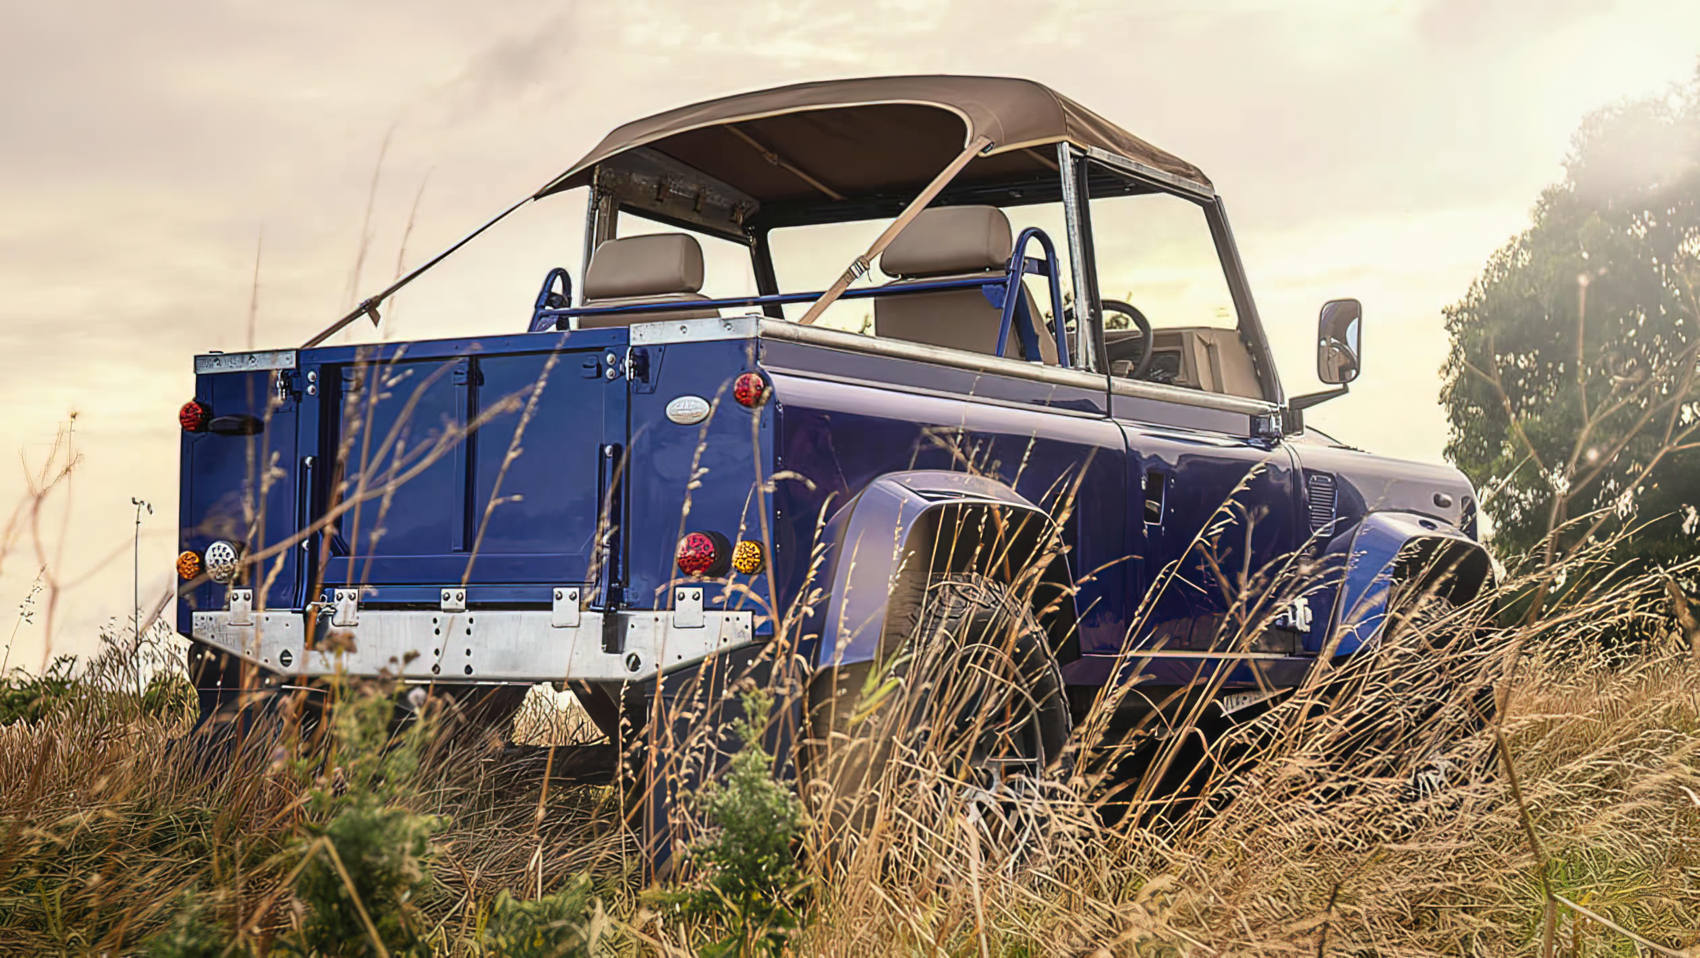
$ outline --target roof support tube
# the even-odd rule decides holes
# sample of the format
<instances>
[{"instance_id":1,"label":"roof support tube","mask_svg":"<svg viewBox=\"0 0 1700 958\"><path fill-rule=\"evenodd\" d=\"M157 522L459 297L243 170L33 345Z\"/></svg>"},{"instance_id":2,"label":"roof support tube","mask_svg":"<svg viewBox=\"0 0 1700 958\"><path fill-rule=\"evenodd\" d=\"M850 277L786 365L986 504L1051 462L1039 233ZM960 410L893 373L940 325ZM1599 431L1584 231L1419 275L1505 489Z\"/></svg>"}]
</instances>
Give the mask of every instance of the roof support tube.
<instances>
[{"instance_id":1,"label":"roof support tube","mask_svg":"<svg viewBox=\"0 0 1700 958\"><path fill-rule=\"evenodd\" d=\"M809 309L799 321L802 325L812 325L827 308L854 282L869 271L872 263L910 224L960 171L977 155L991 144L991 138L982 135L977 137L930 182L875 240L865 253L858 257Z\"/></svg>"},{"instance_id":2,"label":"roof support tube","mask_svg":"<svg viewBox=\"0 0 1700 958\"><path fill-rule=\"evenodd\" d=\"M818 191L835 201L843 201L845 197L784 157L764 145L734 124L727 124L726 129L756 150L771 164L791 173Z\"/></svg>"}]
</instances>

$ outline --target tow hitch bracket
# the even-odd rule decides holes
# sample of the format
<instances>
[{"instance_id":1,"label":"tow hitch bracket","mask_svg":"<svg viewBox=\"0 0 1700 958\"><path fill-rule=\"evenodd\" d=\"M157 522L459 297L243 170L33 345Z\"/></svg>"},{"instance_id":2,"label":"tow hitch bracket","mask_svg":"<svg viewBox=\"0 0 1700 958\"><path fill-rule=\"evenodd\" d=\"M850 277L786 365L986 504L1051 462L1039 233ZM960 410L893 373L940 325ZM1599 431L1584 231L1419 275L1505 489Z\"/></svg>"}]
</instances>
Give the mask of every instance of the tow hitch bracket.
<instances>
[{"instance_id":1,"label":"tow hitch bracket","mask_svg":"<svg viewBox=\"0 0 1700 958\"><path fill-rule=\"evenodd\" d=\"M674 590L675 599L672 624L676 628L699 628L705 625L702 597L703 589L699 586L680 587Z\"/></svg>"}]
</instances>

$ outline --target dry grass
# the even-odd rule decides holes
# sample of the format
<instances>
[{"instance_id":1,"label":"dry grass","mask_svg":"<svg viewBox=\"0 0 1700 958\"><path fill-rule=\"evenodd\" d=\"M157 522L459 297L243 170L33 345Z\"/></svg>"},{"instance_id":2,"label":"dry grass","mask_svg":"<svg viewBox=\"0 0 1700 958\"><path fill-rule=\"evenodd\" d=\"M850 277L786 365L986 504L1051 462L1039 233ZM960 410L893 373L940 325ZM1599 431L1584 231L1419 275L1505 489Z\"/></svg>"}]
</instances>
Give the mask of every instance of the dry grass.
<instances>
[{"instance_id":1,"label":"dry grass","mask_svg":"<svg viewBox=\"0 0 1700 958\"><path fill-rule=\"evenodd\" d=\"M1390 955L1639 954L1626 931L1673 954L1695 948L1700 920L1700 671L1679 628L1610 652L1593 636L1665 615L1662 580L1624 578L1536 626L1484 631L1483 604L1407 627L1361 682L1331 682L1332 710L1305 709L1308 692L1217 738L1198 802L1155 814L1167 796L1152 788L1144 810L1107 827L1096 817L1104 783L1078 776L1049 795L1039 847L1016 859L968 824L937 769L870 795L879 820L849 863L805 855L809 924L791 942L795 954L1293 954ZM190 899L223 928L241 928L240 950L272 951L299 926L303 910L288 886L310 795L326 771L265 752L203 768L164 744L186 732L186 717L145 714L135 680L116 667L91 673L90 691L44 721L0 728L0 953L133 952ZM436 839L433 890L421 904L437 952L480 955L479 929L501 891L534 898L585 870L596 876L614 953L689 951L701 929L662 921L642 905L613 787L543 787L541 776L512 773L479 752L449 751L415 775L404 803L452 822ZM1418 715L1402 704L1442 691L1465 698L1465 673L1495 683L1505 702L1497 725L1471 732L1462 708ZM535 691L522 711L520 737L560 745L589 737L582 712ZM1452 743L1453 787L1418 801L1400 796L1428 735ZM1379 732L1395 713L1415 716L1401 733L1363 745L1363 720L1375 715ZM832 841L823 819L810 824L805 847ZM1480 636L1467 658L1453 639ZM1519 804L1504 759L1516 770Z\"/></svg>"}]
</instances>

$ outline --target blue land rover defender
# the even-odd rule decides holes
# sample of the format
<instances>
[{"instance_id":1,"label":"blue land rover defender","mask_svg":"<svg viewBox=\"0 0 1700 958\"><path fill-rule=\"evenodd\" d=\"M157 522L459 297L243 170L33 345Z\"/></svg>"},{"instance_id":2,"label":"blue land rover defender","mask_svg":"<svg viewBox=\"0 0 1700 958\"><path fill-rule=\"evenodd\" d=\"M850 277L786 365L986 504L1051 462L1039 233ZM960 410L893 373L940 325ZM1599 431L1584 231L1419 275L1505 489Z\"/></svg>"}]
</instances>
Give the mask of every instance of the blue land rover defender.
<instances>
[{"instance_id":1,"label":"blue land rover defender","mask_svg":"<svg viewBox=\"0 0 1700 958\"><path fill-rule=\"evenodd\" d=\"M1336 389L1295 398L1284 394L1219 196L1200 170L1037 83L1009 78L910 76L807 83L709 101L628 123L520 204L588 190L584 263L546 276L532 313L504 334L419 342L334 346L329 339L443 258L438 256L299 348L196 356L196 395L183 409L179 631L190 639L204 712L227 708L242 685L312 687L337 676L378 677L472 701L497 722L538 682L568 689L627 757L650 804L645 831L664 848L671 796L714 768L682 759L692 740L720 746L742 681L778 690L774 740L787 775L821 777L873 691L931 664L946 683L972 673L1006 725L978 738L969 759L999 774L1040 775L1060 762L1074 722L1114 687L1128 721L1204 690L1225 712L1302 685L1315 666L1372 651L1404 586L1468 599L1488 583L1471 486L1452 469L1373 457L1305 428L1305 408L1343 393L1359 372L1361 311L1355 300L1322 305L1317 374ZM849 766L866 776L890 756L877 741Z\"/></svg>"}]
</instances>

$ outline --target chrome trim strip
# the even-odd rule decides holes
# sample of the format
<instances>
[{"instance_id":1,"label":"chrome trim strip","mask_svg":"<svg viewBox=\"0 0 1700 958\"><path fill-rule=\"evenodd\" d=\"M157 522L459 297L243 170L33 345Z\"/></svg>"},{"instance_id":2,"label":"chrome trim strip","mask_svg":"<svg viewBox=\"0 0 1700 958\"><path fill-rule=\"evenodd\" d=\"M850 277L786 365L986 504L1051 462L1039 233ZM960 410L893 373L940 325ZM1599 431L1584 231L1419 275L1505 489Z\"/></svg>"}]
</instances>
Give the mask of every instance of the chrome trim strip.
<instances>
[{"instance_id":1,"label":"chrome trim strip","mask_svg":"<svg viewBox=\"0 0 1700 958\"><path fill-rule=\"evenodd\" d=\"M194 372L198 375L204 374L297 368L298 358L296 349L275 349L243 352L198 354L194 358Z\"/></svg>"},{"instance_id":2,"label":"chrome trim strip","mask_svg":"<svg viewBox=\"0 0 1700 958\"><path fill-rule=\"evenodd\" d=\"M1049 406L1035 400L1006 399L970 392L966 394L960 392L939 390L907 384L884 382L824 373L804 368L764 363L763 368L773 373L799 380L840 384L960 402L967 400L977 404L994 405L1009 408L1031 410L1039 409L1048 414L1071 416L1081 418L1101 419L1105 414L1101 411L1079 410L1058 406Z\"/></svg>"},{"instance_id":3,"label":"chrome trim strip","mask_svg":"<svg viewBox=\"0 0 1700 958\"><path fill-rule=\"evenodd\" d=\"M1201 200L1209 200L1216 197L1215 191L1189 180L1097 147L1088 147L1083 152L1090 158L1135 176Z\"/></svg>"},{"instance_id":4,"label":"chrome trim strip","mask_svg":"<svg viewBox=\"0 0 1700 958\"><path fill-rule=\"evenodd\" d=\"M1310 658L1315 657L1296 654L1243 652L1220 652L1177 650L1148 650L1144 651L1130 651L1124 654L1127 659L1166 658L1218 659L1225 660L1280 660Z\"/></svg>"},{"instance_id":5,"label":"chrome trim strip","mask_svg":"<svg viewBox=\"0 0 1700 958\"><path fill-rule=\"evenodd\" d=\"M761 317L756 314L733 317L715 317L642 323L634 323L629 326L629 344L634 346L753 338L757 334Z\"/></svg>"},{"instance_id":6,"label":"chrome trim strip","mask_svg":"<svg viewBox=\"0 0 1700 958\"><path fill-rule=\"evenodd\" d=\"M1111 394L1247 414L1251 416L1268 415L1279 411L1280 406L1266 401L1138 380L1110 378Z\"/></svg>"},{"instance_id":7,"label":"chrome trim strip","mask_svg":"<svg viewBox=\"0 0 1700 958\"><path fill-rule=\"evenodd\" d=\"M1096 390L1104 390L1105 376L1099 374L893 339L884 339L818 326L805 326L787 321L753 317L759 320L758 333L765 338L917 361L983 373L1012 376L1051 384Z\"/></svg>"}]
</instances>

